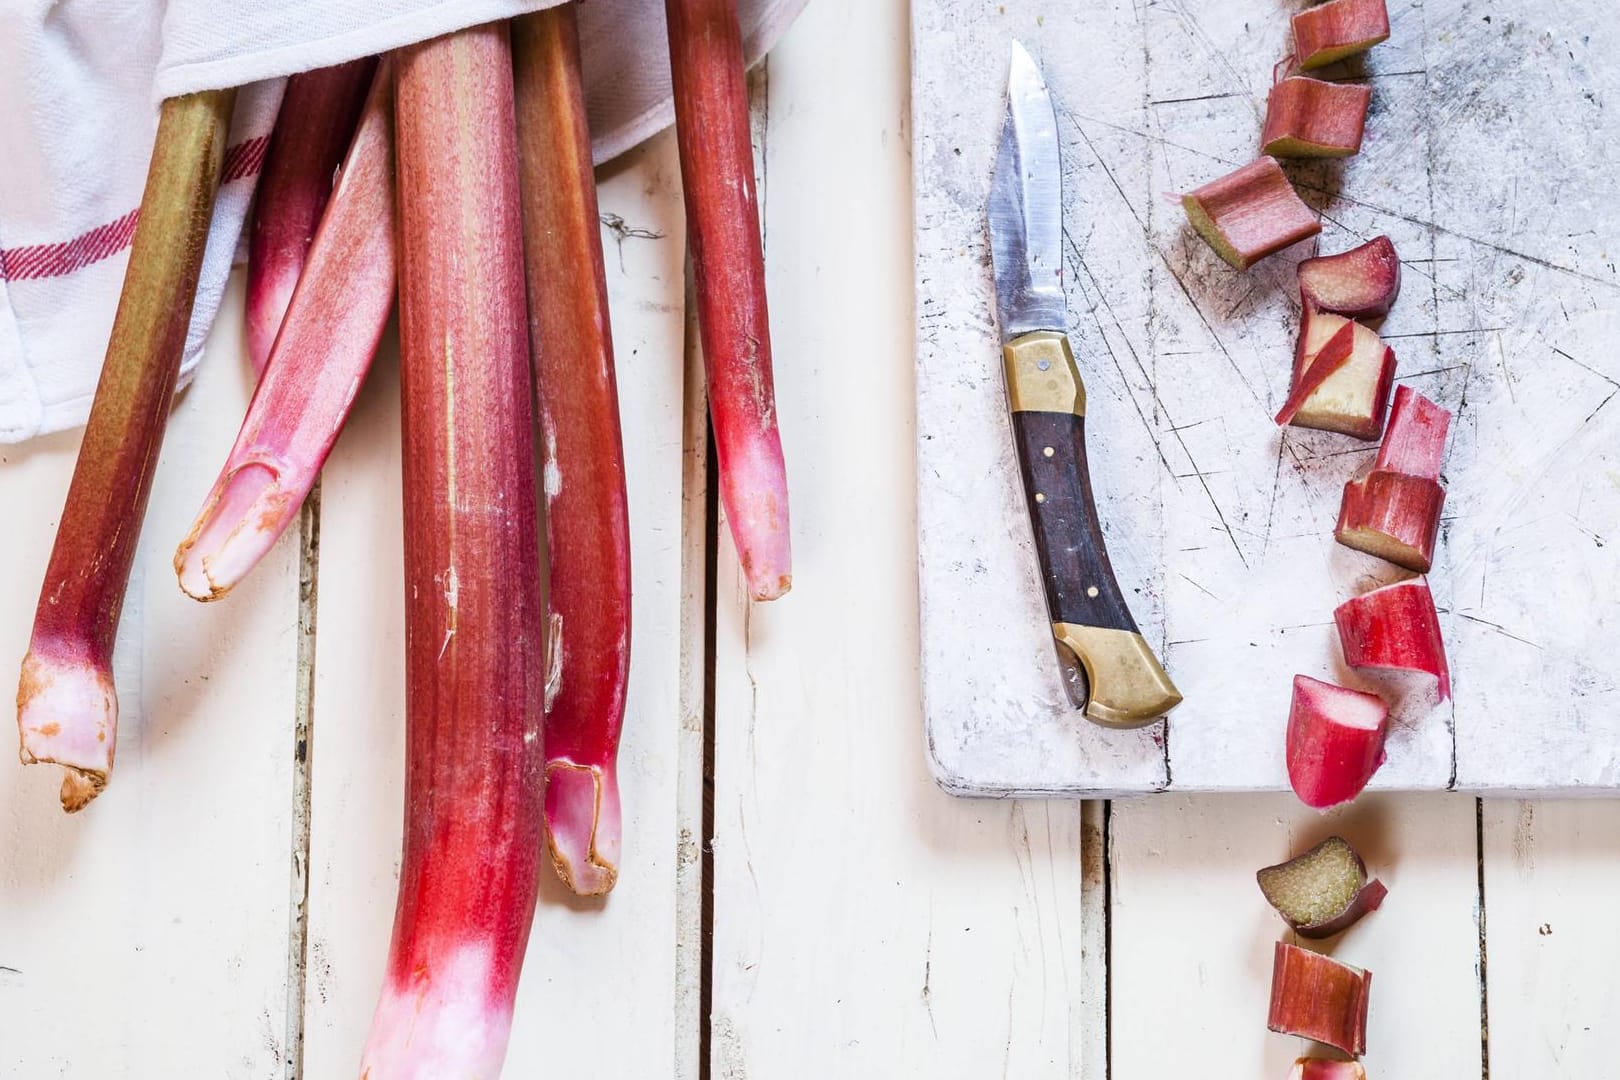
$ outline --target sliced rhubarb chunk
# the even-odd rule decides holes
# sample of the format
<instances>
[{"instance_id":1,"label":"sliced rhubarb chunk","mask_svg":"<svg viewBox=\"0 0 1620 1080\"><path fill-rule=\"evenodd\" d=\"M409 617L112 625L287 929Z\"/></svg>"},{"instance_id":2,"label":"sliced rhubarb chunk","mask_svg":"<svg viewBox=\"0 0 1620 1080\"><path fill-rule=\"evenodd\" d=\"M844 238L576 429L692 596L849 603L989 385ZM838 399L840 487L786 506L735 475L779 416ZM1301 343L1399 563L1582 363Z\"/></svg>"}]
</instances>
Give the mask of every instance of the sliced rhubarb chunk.
<instances>
[{"instance_id":1,"label":"sliced rhubarb chunk","mask_svg":"<svg viewBox=\"0 0 1620 1080\"><path fill-rule=\"evenodd\" d=\"M1371 93L1370 86L1331 83L1296 75L1277 82L1269 92L1267 114L1262 136L1262 152L1273 157L1348 157L1360 150Z\"/></svg>"},{"instance_id":2,"label":"sliced rhubarb chunk","mask_svg":"<svg viewBox=\"0 0 1620 1080\"><path fill-rule=\"evenodd\" d=\"M1340 369L1351 358L1357 326L1349 320L1335 316L1317 315L1308 325L1302 324L1301 346L1296 351L1296 365L1293 386L1287 399L1274 420L1279 426L1288 425L1305 402L1329 376Z\"/></svg>"},{"instance_id":3,"label":"sliced rhubarb chunk","mask_svg":"<svg viewBox=\"0 0 1620 1080\"><path fill-rule=\"evenodd\" d=\"M1294 931L1309 939L1325 938L1346 930L1365 914L1378 908L1388 892L1378 880L1369 880L1362 858L1343 837L1333 836L1289 861L1260 869L1255 876L1265 898Z\"/></svg>"},{"instance_id":4,"label":"sliced rhubarb chunk","mask_svg":"<svg viewBox=\"0 0 1620 1080\"><path fill-rule=\"evenodd\" d=\"M1271 1031L1311 1039L1353 1055L1364 1054L1371 973L1322 955L1279 941L1275 946L1268 1026Z\"/></svg>"},{"instance_id":5,"label":"sliced rhubarb chunk","mask_svg":"<svg viewBox=\"0 0 1620 1080\"><path fill-rule=\"evenodd\" d=\"M1439 478L1451 416L1450 412L1404 384L1396 390L1390 415L1389 425L1375 462L1374 470L1389 471L1434 480Z\"/></svg>"},{"instance_id":6,"label":"sliced rhubarb chunk","mask_svg":"<svg viewBox=\"0 0 1620 1080\"><path fill-rule=\"evenodd\" d=\"M1383 430L1385 412L1394 378L1396 357L1372 329L1347 320L1345 326L1351 328L1352 344L1350 354L1334 367L1318 375L1315 362L1304 366L1300 381L1307 391L1285 422L1294 426L1335 432L1367 440L1377 439ZM1312 335L1342 332L1343 327L1333 330L1341 316L1321 314L1311 320ZM1323 353L1331 357L1325 346Z\"/></svg>"},{"instance_id":7,"label":"sliced rhubarb chunk","mask_svg":"<svg viewBox=\"0 0 1620 1080\"><path fill-rule=\"evenodd\" d=\"M1400 261L1388 236L1379 236L1364 244L1340 253L1306 259L1298 265L1298 279L1303 305L1356 319L1376 318L1387 314L1398 294L1401 281Z\"/></svg>"},{"instance_id":8,"label":"sliced rhubarb chunk","mask_svg":"<svg viewBox=\"0 0 1620 1080\"><path fill-rule=\"evenodd\" d=\"M1182 204L1191 224L1220 257L1242 271L1264 257L1320 232L1320 223L1313 211L1299 198L1274 158L1263 156L1248 165L1182 196Z\"/></svg>"},{"instance_id":9,"label":"sliced rhubarb chunk","mask_svg":"<svg viewBox=\"0 0 1620 1080\"><path fill-rule=\"evenodd\" d=\"M1437 611L1425 578L1400 581L1348 600L1335 609L1334 616L1346 662L1353 667L1417 671L1435 676L1441 701L1450 698L1450 677Z\"/></svg>"},{"instance_id":10,"label":"sliced rhubarb chunk","mask_svg":"<svg viewBox=\"0 0 1620 1080\"><path fill-rule=\"evenodd\" d=\"M1426 574L1432 566L1445 495L1444 487L1436 480L1389 471L1375 471L1346 484L1335 534L1339 544L1370 554L1417 573Z\"/></svg>"},{"instance_id":11,"label":"sliced rhubarb chunk","mask_svg":"<svg viewBox=\"0 0 1620 1080\"><path fill-rule=\"evenodd\" d=\"M1302 71L1319 68L1367 50L1390 37L1390 27L1385 0L1331 0L1295 14L1292 19L1295 53Z\"/></svg>"},{"instance_id":12,"label":"sliced rhubarb chunk","mask_svg":"<svg viewBox=\"0 0 1620 1080\"><path fill-rule=\"evenodd\" d=\"M1365 1069L1357 1062L1323 1058L1301 1058L1296 1061L1288 1080L1366 1080Z\"/></svg>"},{"instance_id":13,"label":"sliced rhubarb chunk","mask_svg":"<svg viewBox=\"0 0 1620 1080\"><path fill-rule=\"evenodd\" d=\"M1388 708L1378 696L1342 687L1302 675L1294 676L1293 698L1286 742L1286 760L1291 786L1304 804L1321 810L1356 798L1385 759L1384 744Z\"/></svg>"}]
</instances>

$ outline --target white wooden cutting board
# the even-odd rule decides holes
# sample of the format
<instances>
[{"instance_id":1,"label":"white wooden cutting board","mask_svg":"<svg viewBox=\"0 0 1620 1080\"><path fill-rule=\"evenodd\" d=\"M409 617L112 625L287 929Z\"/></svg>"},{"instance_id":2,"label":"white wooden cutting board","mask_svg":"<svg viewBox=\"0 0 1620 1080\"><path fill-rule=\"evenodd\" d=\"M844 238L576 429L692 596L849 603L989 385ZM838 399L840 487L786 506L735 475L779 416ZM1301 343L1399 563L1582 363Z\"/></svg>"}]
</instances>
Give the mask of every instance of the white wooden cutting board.
<instances>
[{"instance_id":1,"label":"white wooden cutting board","mask_svg":"<svg viewBox=\"0 0 1620 1080\"><path fill-rule=\"evenodd\" d=\"M1401 573L1332 541L1342 485L1369 462L1374 447L1339 436L1273 426L1287 386L1299 305L1293 276L1298 259L1388 233L1404 261L1404 290L1382 331L1399 356L1399 378L1455 411L1442 542L1431 578L1449 650L1457 700L1397 717L1375 788L1610 794L1620 781L1620 347L1620 26L1610 0L1390 0L1391 41L1325 73L1375 88L1363 152L1347 162L1287 166L1324 231L1244 274L1228 269L1189 230L1173 197L1255 158L1273 64L1289 51L1291 1L913 0L913 128L917 261L917 407L922 663L929 758L940 784L958 794L1067 794L1286 789L1282 754L1292 675L1301 673L1367 686L1341 664L1330 614L1337 603ZM1115 568L1139 622L1187 699L1166 723L1129 733L1087 724L1062 695L1005 413L984 207L1003 110L1008 46L1015 37L1041 62L1057 104L1063 147L1069 329L1089 392L1087 424L1092 476Z\"/></svg>"}]
</instances>

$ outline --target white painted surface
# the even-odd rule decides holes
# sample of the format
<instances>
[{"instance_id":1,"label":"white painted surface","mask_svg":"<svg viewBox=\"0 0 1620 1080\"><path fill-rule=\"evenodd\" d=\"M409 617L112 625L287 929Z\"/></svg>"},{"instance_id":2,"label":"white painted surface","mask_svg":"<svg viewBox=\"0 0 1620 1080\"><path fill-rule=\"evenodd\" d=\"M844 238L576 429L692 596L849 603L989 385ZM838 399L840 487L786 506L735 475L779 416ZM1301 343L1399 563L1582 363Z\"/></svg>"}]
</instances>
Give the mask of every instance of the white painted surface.
<instances>
[{"instance_id":1,"label":"white painted surface","mask_svg":"<svg viewBox=\"0 0 1620 1080\"><path fill-rule=\"evenodd\" d=\"M1340 660L1330 614L1337 602L1397 575L1393 567L1336 545L1331 536L1343 484L1370 460L1370 446L1341 436L1274 427L1271 418L1286 392L1298 313L1293 267L1314 245L1297 245L1245 274L1230 270L1192 233L1172 197L1254 158L1273 63L1289 50L1287 8L1266 0L1222 4L918 0L913 5L917 215L919 480L925 706L935 769L949 789L990 794L1287 789L1281 750L1291 676L1298 672L1364 685ZM1608 614L1583 598L1620 592L1620 549L1606 542L1620 523L1617 333L1620 290L1608 228L1620 191L1620 83L1620 33L1606 4L1391 0L1392 40L1332 74L1368 79L1375 89L1362 154L1344 163L1290 166L1304 197L1322 213L1324 252L1387 232L1405 261L1405 288L1382 332L1400 355L1400 377L1455 411L1446 523L1432 578L1458 689L1454 707L1408 711L1394 727L1376 788L1519 791L1612 790L1620 774L1620 663ZM1061 692L1005 413L983 207L1004 105L1005 55L1016 37L1043 61L1063 136L1070 329L1089 393L1088 452L1114 565L1143 629L1187 699L1165 726L1123 735L1085 725Z\"/></svg>"},{"instance_id":2,"label":"white painted surface","mask_svg":"<svg viewBox=\"0 0 1620 1080\"><path fill-rule=\"evenodd\" d=\"M890 4L816 0L772 62L766 203L785 433L794 489L800 576L790 597L746 614L721 534L712 1078L1165 1079L1177 1063L1222 1080L1285 1075L1293 1041L1264 1031L1269 945L1285 934L1254 889L1252 871L1341 826L1393 889L1388 904L1336 944L1338 955L1374 969L1371 1075L1481 1077L1476 803L1456 796L1379 795L1333 818L1303 813L1286 797L1176 796L1101 804L961 801L939 793L925 766L916 621L910 218L904 16ZM166 566L175 538L156 530L143 550L142 616L129 609L147 710L164 703L162 735L132 720L109 793L77 819L60 816L49 772L0 763L0 1077L153 1080L195 1075L264 1080L284 1076L296 609L294 544L285 544L255 590L208 609L182 601ZM352 1076L376 990L393 909L401 738L398 462L390 353L324 479L305 1070L308 1080ZM681 772L639 779L622 888L637 883L594 914L544 902L507 1077L549 1075L588 1046L609 1054L595 1076L698 1077L698 843L703 655L692 626L702 575L687 574L683 641L676 641L675 608L638 614L637 676L632 707ZM1620 803L1484 803L1482 821L1491 1066L1496 1077L1609 1076L1617 995L1612 918ZM663 146L607 177L604 207L668 240L628 239L613 289L621 343L640 334L658 360L640 416L677 401L672 363L680 348L680 231L670 148ZM0 657L19 661L75 446L71 437L0 455L0 504L12 508L0 541ZM238 307L229 308L204 377L175 414L151 520L187 525L245 406ZM701 499L692 444L660 415L654 425L668 458L632 449L638 574L681 556L639 529L652 511L675 518L683 460L689 498Z\"/></svg>"}]
</instances>

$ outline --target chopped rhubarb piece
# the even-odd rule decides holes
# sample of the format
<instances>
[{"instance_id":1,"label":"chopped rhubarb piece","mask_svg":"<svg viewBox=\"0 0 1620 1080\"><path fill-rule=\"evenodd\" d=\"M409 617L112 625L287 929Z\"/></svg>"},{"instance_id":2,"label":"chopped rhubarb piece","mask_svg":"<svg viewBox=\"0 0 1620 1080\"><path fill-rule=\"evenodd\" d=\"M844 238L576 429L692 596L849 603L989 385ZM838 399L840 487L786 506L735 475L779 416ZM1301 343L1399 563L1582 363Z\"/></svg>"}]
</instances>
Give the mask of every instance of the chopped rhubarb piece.
<instances>
[{"instance_id":1,"label":"chopped rhubarb piece","mask_svg":"<svg viewBox=\"0 0 1620 1080\"><path fill-rule=\"evenodd\" d=\"M1451 413L1416 391L1404 385L1396 390L1390 415L1390 422L1375 462L1374 470L1389 471L1434 480L1439 478Z\"/></svg>"},{"instance_id":2,"label":"chopped rhubarb piece","mask_svg":"<svg viewBox=\"0 0 1620 1080\"><path fill-rule=\"evenodd\" d=\"M1380 236L1360 246L1340 253L1306 259L1298 265L1298 278L1302 301L1306 307L1358 319L1380 317L1388 313L1399 291L1401 280L1400 263L1393 245L1387 236Z\"/></svg>"},{"instance_id":3,"label":"chopped rhubarb piece","mask_svg":"<svg viewBox=\"0 0 1620 1080\"><path fill-rule=\"evenodd\" d=\"M1335 835L1289 861L1261 869L1255 878L1267 901L1300 936L1318 940L1341 932L1381 905L1388 890L1377 880L1369 881L1363 861L1347 841Z\"/></svg>"},{"instance_id":4,"label":"chopped rhubarb piece","mask_svg":"<svg viewBox=\"0 0 1620 1080\"><path fill-rule=\"evenodd\" d=\"M1239 270L1247 269L1260 259L1320 232L1320 223L1313 211L1300 199L1274 158L1263 156L1248 165L1182 196L1183 207L1191 224L1221 258Z\"/></svg>"},{"instance_id":5,"label":"chopped rhubarb piece","mask_svg":"<svg viewBox=\"0 0 1620 1080\"><path fill-rule=\"evenodd\" d=\"M1301 345L1296 351L1295 381L1289 396L1274 419L1279 426L1288 425L1305 402L1329 376L1340 369L1351 357L1357 327L1351 321L1334 316L1317 316L1307 325L1302 323Z\"/></svg>"},{"instance_id":6,"label":"chopped rhubarb piece","mask_svg":"<svg viewBox=\"0 0 1620 1080\"><path fill-rule=\"evenodd\" d=\"M1366 1080L1365 1070L1358 1062L1321 1058L1299 1058L1296 1062L1288 1080Z\"/></svg>"},{"instance_id":7,"label":"chopped rhubarb piece","mask_svg":"<svg viewBox=\"0 0 1620 1080\"><path fill-rule=\"evenodd\" d=\"M1450 698L1450 676L1437 612L1426 579L1418 578L1393 583L1347 601L1335 609L1334 616L1346 662L1352 667L1421 671L1436 678L1441 701Z\"/></svg>"},{"instance_id":8,"label":"chopped rhubarb piece","mask_svg":"<svg viewBox=\"0 0 1620 1080\"><path fill-rule=\"evenodd\" d=\"M246 315L248 353L255 371L262 374L304 264L313 237L334 184L334 175L349 147L373 78L376 58L365 58L333 66L294 74L288 80L265 157L257 192L249 246Z\"/></svg>"},{"instance_id":9,"label":"chopped rhubarb piece","mask_svg":"<svg viewBox=\"0 0 1620 1080\"><path fill-rule=\"evenodd\" d=\"M1327 808L1356 798L1385 759L1384 744L1388 708L1379 697L1296 674L1293 685L1293 698L1286 741L1286 762L1291 785L1302 802L1316 809Z\"/></svg>"},{"instance_id":10,"label":"chopped rhubarb piece","mask_svg":"<svg viewBox=\"0 0 1620 1080\"><path fill-rule=\"evenodd\" d=\"M1426 574L1432 566L1446 491L1437 480L1388 471L1375 471L1346 483L1335 535L1340 544L1370 554L1420 574Z\"/></svg>"},{"instance_id":11,"label":"chopped rhubarb piece","mask_svg":"<svg viewBox=\"0 0 1620 1080\"><path fill-rule=\"evenodd\" d=\"M338 183L325 209L262 377L232 450L193 527L177 549L173 562L182 590L200 602L221 599L258 564L297 516L338 436L371 365L391 311L396 291L393 130L393 79L389 63L376 68L373 84Z\"/></svg>"},{"instance_id":12,"label":"chopped rhubarb piece","mask_svg":"<svg viewBox=\"0 0 1620 1080\"><path fill-rule=\"evenodd\" d=\"M1262 152L1275 157L1347 157L1359 151L1371 95L1370 86L1331 83L1296 75L1276 83L1269 92L1267 114L1262 136Z\"/></svg>"},{"instance_id":13,"label":"chopped rhubarb piece","mask_svg":"<svg viewBox=\"0 0 1620 1080\"><path fill-rule=\"evenodd\" d=\"M1296 52L1301 70L1315 69L1365 51L1386 40L1391 35L1385 0L1330 0L1295 14L1291 20Z\"/></svg>"},{"instance_id":14,"label":"chopped rhubarb piece","mask_svg":"<svg viewBox=\"0 0 1620 1080\"><path fill-rule=\"evenodd\" d=\"M46 571L17 695L20 754L23 764L54 763L65 769L59 798L65 811L79 811L103 790L113 766L119 709L112 671L114 642L187 337L236 91L220 89L167 99L162 105L138 221L107 350Z\"/></svg>"},{"instance_id":15,"label":"chopped rhubarb piece","mask_svg":"<svg viewBox=\"0 0 1620 1080\"><path fill-rule=\"evenodd\" d=\"M1353 337L1350 355L1319 374L1317 368L1323 359L1305 365L1299 381L1305 389L1292 414L1282 421L1294 426L1330 431L1368 440L1376 439L1383 430L1385 411L1394 377L1396 356L1371 329L1332 314L1316 314L1310 321L1309 332L1313 339L1326 335L1328 344L1348 326ZM1325 345L1321 352L1327 360L1334 358Z\"/></svg>"},{"instance_id":16,"label":"chopped rhubarb piece","mask_svg":"<svg viewBox=\"0 0 1620 1080\"><path fill-rule=\"evenodd\" d=\"M1365 1037L1372 973L1281 941L1275 944L1268 1028L1274 1032L1308 1038L1356 1056L1366 1053Z\"/></svg>"}]
</instances>

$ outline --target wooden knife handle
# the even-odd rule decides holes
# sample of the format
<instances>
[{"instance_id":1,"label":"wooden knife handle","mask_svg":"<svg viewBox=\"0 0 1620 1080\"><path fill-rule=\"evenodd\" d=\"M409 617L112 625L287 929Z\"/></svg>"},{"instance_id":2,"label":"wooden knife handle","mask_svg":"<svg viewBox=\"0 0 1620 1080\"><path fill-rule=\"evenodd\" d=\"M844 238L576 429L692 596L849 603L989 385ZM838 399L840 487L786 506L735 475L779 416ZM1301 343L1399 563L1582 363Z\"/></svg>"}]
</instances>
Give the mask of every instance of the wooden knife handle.
<instances>
[{"instance_id":1,"label":"wooden knife handle","mask_svg":"<svg viewBox=\"0 0 1620 1080\"><path fill-rule=\"evenodd\" d=\"M1177 704L1182 698L1139 632L1111 567L1095 506L1084 444L1085 391L1065 335L1041 331L1021 336L1003 347L1012 424L1055 640L1079 659L1091 688L1085 707L1087 718L1108 727L1137 727L1152 721Z\"/></svg>"}]
</instances>

